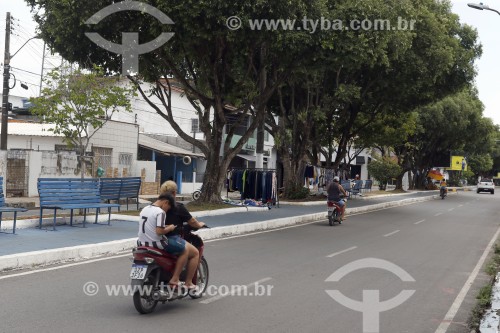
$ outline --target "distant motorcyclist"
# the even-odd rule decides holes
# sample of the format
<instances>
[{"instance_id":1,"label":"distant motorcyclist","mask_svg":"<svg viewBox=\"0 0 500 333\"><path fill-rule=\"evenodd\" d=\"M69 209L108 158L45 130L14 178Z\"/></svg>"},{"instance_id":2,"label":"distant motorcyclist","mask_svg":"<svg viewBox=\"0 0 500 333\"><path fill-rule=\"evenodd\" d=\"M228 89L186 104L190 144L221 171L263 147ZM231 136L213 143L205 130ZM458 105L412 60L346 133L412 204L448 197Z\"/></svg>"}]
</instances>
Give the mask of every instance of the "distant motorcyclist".
<instances>
[{"instance_id":1,"label":"distant motorcyclist","mask_svg":"<svg viewBox=\"0 0 500 333\"><path fill-rule=\"evenodd\" d=\"M336 203L340 208L341 206L341 214L340 218L342 222L344 220L345 210L345 201L341 199L340 194L343 194L344 197L347 197L347 194L345 190L339 183L339 177L335 176L333 180L327 187L328 201L332 201Z\"/></svg>"},{"instance_id":2,"label":"distant motorcyclist","mask_svg":"<svg viewBox=\"0 0 500 333\"><path fill-rule=\"evenodd\" d=\"M447 194L447 184L445 179L443 178L440 182L440 193L444 193Z\"/></svg>"}]
</instances>

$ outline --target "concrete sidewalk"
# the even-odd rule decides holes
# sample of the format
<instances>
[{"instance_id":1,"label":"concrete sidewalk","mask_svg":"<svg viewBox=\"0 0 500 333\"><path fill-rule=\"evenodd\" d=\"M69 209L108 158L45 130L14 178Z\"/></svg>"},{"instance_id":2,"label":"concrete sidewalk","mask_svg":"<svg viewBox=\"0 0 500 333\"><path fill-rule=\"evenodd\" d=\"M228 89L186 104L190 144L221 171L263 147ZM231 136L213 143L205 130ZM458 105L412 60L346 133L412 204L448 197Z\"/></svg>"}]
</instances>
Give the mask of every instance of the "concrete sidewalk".
<instances>
[{"instance_id":1,"label":"concrete sidewalk","mask_svg":"<svg viewBox=\"0 0 500 333\"><path fill-rule=\"evenodd\" d=\"M4 270L18 269L71 260L77 260L129 250L134 246L137 233L137 217L112 214L111 226L88 223L86 228L82 228L81 224L71 227L67 225L59 225L56 231L42 230L32 228L22 229L16 234L0 234L0 272ZM239 207L214 211L196 212L192 215L212 227L198 232L207 240L262 230L265 230L326 219L326 204L318 205L313 204L304 206L280 204L280 208L266 209L247 209L243 207ZM392 207L431 200L437 197L435 192L430 191L401 195L386 196L379 198L371 198L363 200L349 200L347 214L351 214ZM91 215L88 221L92 221Z\"/></svg>"}]
</instances>

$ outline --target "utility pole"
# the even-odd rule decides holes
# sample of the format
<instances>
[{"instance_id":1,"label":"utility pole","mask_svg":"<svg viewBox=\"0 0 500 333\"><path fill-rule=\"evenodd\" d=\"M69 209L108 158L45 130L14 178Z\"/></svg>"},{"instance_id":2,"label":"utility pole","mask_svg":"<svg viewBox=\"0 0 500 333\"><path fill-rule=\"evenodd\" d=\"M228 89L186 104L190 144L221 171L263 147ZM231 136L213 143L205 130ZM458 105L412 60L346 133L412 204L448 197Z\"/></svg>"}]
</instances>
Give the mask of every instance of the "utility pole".
<instances>
[{"instance_id":1,"label":"utility pole","mask_svg":"<svg viewBox=\"0 0 500 333\"><path fill-rule=\"evenodd\" d=\"M10 66L10 45L11 23L11 19L10 12L7 12L6 21L5 47L4 60L3 85L2 106L1 139L0 146L0 150L5 151L7 150L8 118L8 108L9 88Z\"/></svg>"},{"instance_id":2,"label":"utility pole","mask_svg":"<svg viewBox=\"0 0 500 333\"><path fill-rule=\"evenodd\" d=\"M42 92L43 79L44 75L44 69L46 45L45 40L43 44L42 57L42 66L41 70L40 81L39 96L41 96Z\"/></svg>"}]
</instances>

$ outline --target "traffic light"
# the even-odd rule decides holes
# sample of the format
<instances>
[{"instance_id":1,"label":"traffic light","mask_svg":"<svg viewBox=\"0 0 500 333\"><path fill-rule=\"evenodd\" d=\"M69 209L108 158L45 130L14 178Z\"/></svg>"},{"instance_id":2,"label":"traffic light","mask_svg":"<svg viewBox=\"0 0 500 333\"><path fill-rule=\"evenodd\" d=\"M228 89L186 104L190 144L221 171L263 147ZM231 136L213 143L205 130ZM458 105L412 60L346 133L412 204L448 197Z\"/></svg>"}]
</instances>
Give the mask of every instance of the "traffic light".
<instances>
[{"instance_id":1,"label":"traffic light","mask_svg":"<svg viewBox=\"0 0 500 333\"><path fill-rule=\"evenodd\" d=\"M8 103L7 107L7 111L12 111L12 103Z\"/></svg>"}]
</instances>

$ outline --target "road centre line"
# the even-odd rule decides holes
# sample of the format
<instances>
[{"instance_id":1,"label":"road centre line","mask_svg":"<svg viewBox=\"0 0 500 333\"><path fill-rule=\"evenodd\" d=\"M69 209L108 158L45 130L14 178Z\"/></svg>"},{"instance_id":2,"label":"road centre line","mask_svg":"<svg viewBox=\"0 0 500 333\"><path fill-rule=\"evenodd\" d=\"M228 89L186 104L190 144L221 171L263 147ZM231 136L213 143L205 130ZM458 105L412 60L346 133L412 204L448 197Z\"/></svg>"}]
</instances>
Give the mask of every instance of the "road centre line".
<instances>
[{"instance_id":1,"label":"road centre line","mask_svg":"<svg viewBox=\"0 0 500 333\"><path fill-rule=\"evenodd\" d=\"M442 215L441 211L440 213L435 214L434 216L437 216L435 217Z\"/></svg>"},{"instance_id":2,"label":"road centre line","mask_svg":"<svg viewBox=\"0 0 500 333\"><path fill-rule=\"evenodd\" d=\"M464 205L461 204L457 207L462 207Z\"/></svg>"},{"instance_id":3,"label":"road centre line","mask_svg":"<svg viewBox=\"0 0 500 333\"><path fill-rule=\"evenodd\" d=\"M458 311L466 296L473 283L476 278L488 255L497 239L500 234L500 227L499 227L487 246L479 260L474 269L462 288L439 326L434 333L445 333L449 327Z\"/></svg>"},{"instance_id":4,"label":"road centre line","mask_svg":"<svg viewBox=\"0 0 500 333\"><path fill-rule=\"evenodd\" d=\"M454 210L454 208L451 208L447 210L450 211L450 212Z\"/></svg>"},{"instance_id":5,"label":"road centre line","mask_svg":"<svg viewBox=\"0 0 500 333\"><path fill-rule=\"evenodd\" d=\"M416 225L417 225L427 220L424 219L422 220L421 220L417 222L413 223Z\"/></svg>"},{"instance_id":6,"label":"road centre line","mask_svg":"<svg viewBox=\"0 0 500 333\"><path fill-rule=\"evenodd\" d=\"M401 231L399 230L395 230L397 231L394 231L385 235L384 236L384 237L388 237L393 235Z\"/></svg>"},{"instance_id":7,"label":"road centre line","mask_svg":"<svg viewBox=\"0 0 500 333\"><path fill-rule=\"evenodd\" d=\"M330 258L347 252L353 250L357 248L357 246L352 246L354 247L351 247L347 249L334 253L331 254L326 256L326 257Z\"/></svg>"},{"instance_id":8,"label":"road centre line","mask_svg":"<svg viewBox=\"0 0 500 333\"><path fill-rule=\"evenodd\" d=\"M204 304L209 304L216 301L226 297L231 296L237 295L238 290L232 290L231 292L223 294L218 295L204 300L199 302L199 303ZM271 277L267 277L254 282L250 283L244 287L249 288L256 285L261 284L268 281L272 279Z\"/></svg>"}]
</instances>

